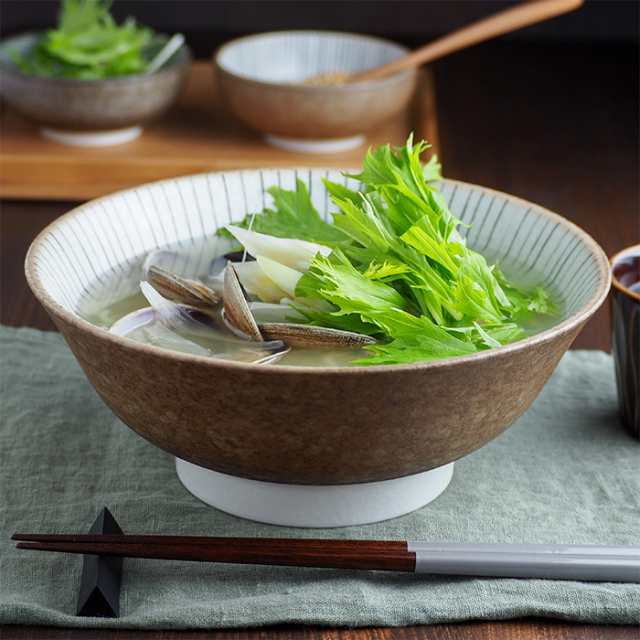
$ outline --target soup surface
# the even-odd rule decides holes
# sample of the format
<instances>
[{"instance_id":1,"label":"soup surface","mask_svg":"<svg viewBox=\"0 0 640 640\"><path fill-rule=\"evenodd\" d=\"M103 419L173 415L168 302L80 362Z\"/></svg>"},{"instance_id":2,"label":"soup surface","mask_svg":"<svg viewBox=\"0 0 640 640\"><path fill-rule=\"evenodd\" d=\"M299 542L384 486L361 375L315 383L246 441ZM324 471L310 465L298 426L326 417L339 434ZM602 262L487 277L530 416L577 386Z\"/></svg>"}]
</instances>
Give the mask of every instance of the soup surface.
<instances>
[{"instance_id":1,"label":"soup surface","mask_svg":"<svg viewBox=\"0 0 640 640\"><path fill-rule=\"evenodd\" d=\"M92 291L82 301L79 312L84 319L100 327L109 330L125 318L126 331L118 333L130 339L169 350L241 362L267 362L270 352L233 335L228 331L195 321L188 321L169 327L156 319L139 285L146 279L149 265L154 264L176 274L201 281L215 290L221 290L222 282L221 273L227 261L226 255L233 246L226 238L214 237L199 240L188 246L169 247L148 256L141 256L94 284ZM341 367L348 366L370 354L362 347L314 348L292 347L270 363L277 365ZM291 306L260 303L256 300L250 300L251 310L257 322L300 322L300 317ZM556 320L556 316L533 314L523 326L528 334L534 334L551 326ZM148 313L134 313L148 308ZM233 256L241 260L246 256Z\"/></svg>"}]
</instances>

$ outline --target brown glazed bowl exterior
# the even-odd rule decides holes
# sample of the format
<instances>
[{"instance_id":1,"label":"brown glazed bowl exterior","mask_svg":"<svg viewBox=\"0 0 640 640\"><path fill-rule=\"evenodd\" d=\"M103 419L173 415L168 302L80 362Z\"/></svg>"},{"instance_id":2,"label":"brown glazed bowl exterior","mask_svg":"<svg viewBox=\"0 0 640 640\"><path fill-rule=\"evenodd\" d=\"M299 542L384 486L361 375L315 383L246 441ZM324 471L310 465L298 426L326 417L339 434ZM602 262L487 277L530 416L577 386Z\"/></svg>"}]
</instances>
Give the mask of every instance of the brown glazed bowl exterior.
<instances>
[{"instance_id":1,"label":"brown glazed bowl exterior","mask_svg":"<svg viewBox=\"0 0 640 640\"><path fill-rule=\"evenodd\" d=\"M120 340L99 335L48 309L96 391L118 417L140 435L162 449L190 462L227 474L266 481L322 485L378 481L414 474L438 467L470 453L500 434L531 405L582 326L577 326L528 347L415 366L368 368L329 372L275 367L249 371L233 364L191 361L185 356L134 349Z\"/></svg>"},{"instance_id":2,"label":"brown glazed bowl exterior","mask_svg":"<svg viewBox=\"0 0 640 640\"><path fill-rule=\"evenodd\" d=\"M265 481L322 485L380 481L422 472L448 463L477 449L500 434L530 406L580 329L608 295L610 276L606 256L590 237L562 217L537 207L540 223L558 229L558 235L578 240L592 266L589 296L576 312L549 329L512 344L473 355L407 365L338 368L261 365L238 363L167 351L117 336L84 320L64 306L51 292L59 285L59 271L49 269L53 256L51 236L70 222L89 229L88 207L104 223L113 203L138 194L140 189L109 196L80 206L45 229L33 243L26 260L26 275L31 288L53 319L97 392L120 419L149 442L183 459L219 472ZM511 196L449 180L456 190L471 189L506 199L524 210L529 204ZM149 186L157 189L180 182L193 194L194 182L181 178ZM245 183L257 172L243 172Z\"/></svg>"},{"instance_id":3,"label":"brown glazed bowl exterior","mask_svg":"<svg viewBox=\"0 0 640 640\"><path fill-rule=\"evenodd\" d=\"M98 80L86 80L32 76L22 73L8 57L7 52L12 49L25 50L38 38L40 34L24 34L3 41L0 59L0 93L9 105L29 119L42 126L72 131L95 131L119 129L145 123L159 116L169 108L178 96L190 67L191 56L187 47L183 46L169 63L156 72L146 75L134 75Z\"/></svg>"},{"instance_id":4,"label":"brown glazed bowl exterior","mask_svg":"<svg viewBox=\"0 0 640 640\"><path fill-rule=\"evenodd\" d=\"M229 110L240 120L252 128L261 132L290 138L307 139L320 139L343 138L366 133L403 110L412 96L416 81L416 70L404 71L383 79L337 86L316 86L270 82L237 74L224 67L220 59L227 48L266 35L260 34L237 39L225 45L214 55L213 62L218 84L223 101ZM353 34L343 34L373 41L386 42L381 39Z\"/></svg>"}]
</instances>

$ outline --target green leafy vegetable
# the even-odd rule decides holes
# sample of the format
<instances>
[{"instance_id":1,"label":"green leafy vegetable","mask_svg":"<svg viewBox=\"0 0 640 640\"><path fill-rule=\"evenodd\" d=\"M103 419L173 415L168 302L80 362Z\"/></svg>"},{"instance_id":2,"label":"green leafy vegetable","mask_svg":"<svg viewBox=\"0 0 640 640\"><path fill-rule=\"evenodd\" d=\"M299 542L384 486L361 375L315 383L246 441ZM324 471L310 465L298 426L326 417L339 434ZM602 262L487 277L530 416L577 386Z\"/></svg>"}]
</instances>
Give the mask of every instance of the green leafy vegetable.
<instances>
[{"instance_id":1,"label":"green leafy vegetable","mask_svg":"<svg viewBox=\"0 0 640 640\"><path fill-rule=\"evenodd\" d=\"M140 73L146 70L149 60L150 48L159 41L150 29L138 26L131 17L118 26L109 13L110 3L106 0L63 0L57 28L49 31L27 52L13 52L12 56L15 63L23 73L40 76L72 78L91 80Z\"/></svg>"},{"instance_id":2,"label":"green leafy vegetable","mask_svg":"<svg viewBox=\"0 0 640 640\"><path fill-rule=\"evenodd\" d=\"M396 309L388 312L379 314L376 318L376 322L385 333L392 338L391 343L372 346L375 355L358 361L359 364L397 364L438 359L459 355L469 355L477 350L474 344L466 339L464 332L458 335L436 324L426 316L416 316Z\"/></svg>"},{"instance_id":3,"label":"green leafy vegetable","mask_svg":"<svg viewBox=\"0 0 640 640\"><path fill-rule=\"evenodd\" d=\"M340 184L325 181L326 188L338 210L333 216L333 225L324 222L314 208L303 182L298 181L295 192L272 187L273 207L243 219L242 224L264 234L313 241L333 249L330 255L317 254L295 288L295 308L309 323L360 332L377 337L378 343L366 348L373 353L359 364L386 364L407 363L469 354L506 344L527 335L522 325L531 317L556 311L549 297L541 286L527 292L513 285L496 266L489 265L485 257L469 248L458 230L462 223L449 210L437 187L441 167L434 157L424 168L419 158L428 146L424 141L414 145L411 136L404 147L381 146L368 152L361 173L352 177L362 182L361 191L354 191Z\"/></svg>"},{"instance_id":4,"label":"green leafy vegetable","mask_svg":"<svg viewBox=\"0 0 640 640\"><path fill-rule=\"evenodd\" d=\"M259 214L249 214L241 221L234 225L277 237L299 239L318 243L332 247L349 242L346 236L335 226L324 221L313 205L306 185L298 178L295 190L286 190L279 187L271 187L266 191L273 197L273 208L267 208ZM218 234L231 237L226 229L221 229Z\"/></svg>"}]
</instances>

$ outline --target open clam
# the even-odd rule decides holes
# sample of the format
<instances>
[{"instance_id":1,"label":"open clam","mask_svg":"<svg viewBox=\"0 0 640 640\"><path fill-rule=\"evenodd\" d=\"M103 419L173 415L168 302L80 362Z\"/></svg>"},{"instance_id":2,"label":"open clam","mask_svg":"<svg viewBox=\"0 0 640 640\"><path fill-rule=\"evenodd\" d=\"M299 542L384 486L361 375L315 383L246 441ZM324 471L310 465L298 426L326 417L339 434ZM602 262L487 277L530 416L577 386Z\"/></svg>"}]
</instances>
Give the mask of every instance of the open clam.
<instances>
[{"instance_id":1,"label":"open clam","mask_svg":"<svg viewBox=\"0 0 640 640\"><path fill-rule=\"evenodd\" d=\"M141 282L140 287L150 306L129 314L113 325L111 331L166 348L199 355L257 363L271 363L281 358L294 347L312 350L355 349L375 343L375 339L363 334L300 323L285 321L288 317L297 315L295 309L284 304L249 303L234 264L228 262L223 270L221 295L202 282L178 275L154 264L149 265L147 271L148 281ZM263 306L269 307L269 315L265 316ZM259 320L255 316L251 304L255 307Z\"/></svg>"},{"instance_id":2,"label":"open clam","mask_svg":"<svg viewBox=\"0 0 640 640\"><path fill-rule=\"evenodd\" d=\"M141 266L142 268L141 279L149 281L149 270L152 266L159 267L170 273L208 283L209 278L221 272L226 264L225 255L235 248L235 241L214 234L190 246L175 245L171 247L160 248L152 251L147 254Z\"/></svg>"},{"instance_id":3,"label":"open clam","mask_svg":"<svg viewBox=\"0 0 640 640\"><path fill-rule=\"evenodd\" d=\"M215 307L220 303L221 299L217 293L203 283L171 273L160 267L151 264L148 270L148 278L151 285L163 296L172 301L196 307L201 307L208 308Z\"/></svg>"},{"instance_id":4,"label":"open clam","mask_svg":"<svg viewBox=\"0 0 640 640\"><path fill-rule=\"evenodd\" d=\"M280 340L293 347L305 347L309 348L326 347L338 348L342 347L355 348L376 343L375 339L369 336L353 332L305 324L270 322L257 325L263 337L268 340Z\"/></svg>"},{"instance_id":5,"label":"open clam","mask_svg":"<svg viewBox=\"0 0 640 640\"><path fill-rule=\"evenodd\" d=\"M282 322L267 322L258 324L255 319L252 310L247 301L236 271L230 262L225 269L223 299L225 319L232 330L255 341L270 340L282 341L291 347L316 348L320 347L335 348L355 348L375 343L375 339L363 334L305 324Z\"/></svg>"},{"instance_id":6,"label":"open clam","mask_svg":"<svg viewBox=\"0 0 640 640\"><path fill-rule=\"evenodd\" d=\"M274 362L290 350L283 341L251 341L239 338L229 330L222 318L220 307L206 309L180 304L164 297L150 283L142 281L140 287L150 306L135 311L123 317L111 327L110 331L115 334L167 349L195 355L262 364Z\"/></svg>"},{"instance_id":7,"label":"open clam","mask_svg":"<svg viewBox=\"0 0 640 640\"><path fill-rule=\"evenodd\" d=\"M263 337L254 318L246 298L236 271L232 264L228 263L225 269L224 276L223 302L224 306L223 312L225 320L229 323L231 329L252 340L257 341L263 341Z\"/></svg>"}]
</instances>

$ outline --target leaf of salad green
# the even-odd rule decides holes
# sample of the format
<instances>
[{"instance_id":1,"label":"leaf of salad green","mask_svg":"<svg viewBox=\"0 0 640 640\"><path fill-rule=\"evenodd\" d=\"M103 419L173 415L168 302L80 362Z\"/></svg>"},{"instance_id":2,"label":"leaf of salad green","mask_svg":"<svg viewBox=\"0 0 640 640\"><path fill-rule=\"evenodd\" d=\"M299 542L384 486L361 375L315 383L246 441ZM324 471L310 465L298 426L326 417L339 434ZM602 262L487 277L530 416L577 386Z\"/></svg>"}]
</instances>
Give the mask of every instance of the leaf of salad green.
<instances>
[{"instance_id":1,"label":"leaf of salad green","mask_svg":"<svg viewBox=\"0 0 640 640\"><path fill-rule=\"evenodd\" d=\"M295 190L288 190L278 187L272 187L267 190L273 200L273 204L259 213L247 214L244 219L234 225L277 237L297 239L311 241L331 247L340 245L349 241L346 237L336 226L324 221L313 205L307 188L303 181L298 178ZM219 235L227 235L227 230L219 230Z\"/></svg>"},{"instance_id":2,"label":"leaf of salad green","mask_svg":"<svg viewBox=\"0 0 640 640\"><path fill-rule=\"evenodd\" d=\"M394 148L387 145L370 150L366 155L361 173L351 177L361 181L360 189L353 190L341 184L325 181L327 191L337 208L332 225L322 220L312 204L305 186L299 181L294 192L271 188L274 206L255 216L247 216L242 224L262 233L317 242L334 250L330 255L316 255L295 288L295 307L310 323L369 334L377 338L378 343L367 348L371 356L360 360L358 364L396 364L464 355L506 344L527 335L521 323L535 314L554 312L554 307L546 291L540 287L527 292L511 283L495 265L488 264L485 257L469 248L459 231L461 223L450 211L435 182L440 179L440 165L435 157L423 168L419 156L428 146L423 142L414 145L411 136L404 147Z\"/></svg>"},{"instance_id":3,"label":"leaf of salad green","mask_svg":"<svg viewBox=\"0 0 640 640\"><path fill-rule=\"evenodd\" d=\"M307 296L318 297L331 303L336 307L335 315L354 313L364 315L370 312L407 307L407 301L394 287L378 280L372 280L356 269L340 250L336 249L328 258L318 254L307 271L298 282L295 296L303 298Z\"/></svg>"},{"instance_id":4,"label":"leaf of salad green","mask_svg":"<svg viewBox=\"0 0 640 640\"><path fill-rule=\"evenodd\" d=\"M48 30L31 50L23 53L13 51L12 57L17 66L25 73L32 75L86 79L97 79L144 72L147 67L149 55L145 54L154 40L154 34L150 29L138 26L130 17L119 26L109 14L110 2L103 0L63 0L56 29ZM156 36L156 44L160 46L163 38Z\"/></svg>"},{"instance_id":5,"label":"leaf of salad green","mask_svg":"<svg viewBox=\"0 0 640 640\"><path fill-rule=\"evenodd\" d=\"M426 316L416 316L397 309L370 316L392 340L387 343L372 345L366 349L374 354L357 362L357 364L397 364L439 359L453 356L468 355L478 350L474 344L435 324Z\"/></svg>"}]
</instances>

